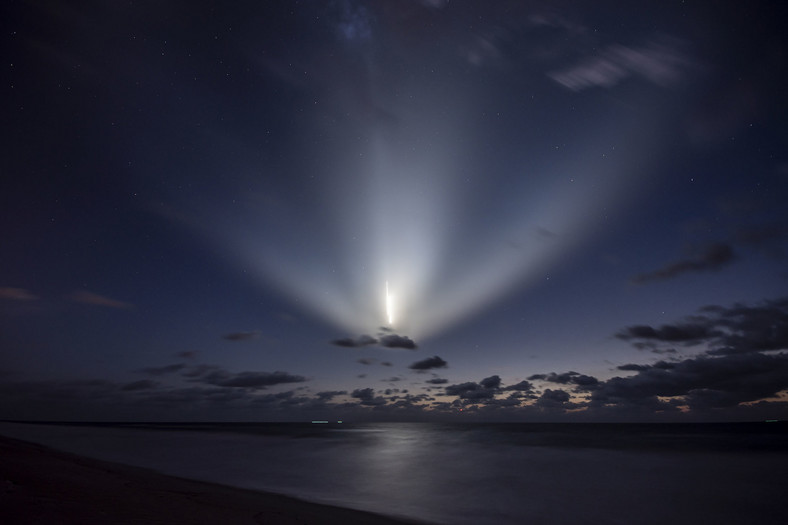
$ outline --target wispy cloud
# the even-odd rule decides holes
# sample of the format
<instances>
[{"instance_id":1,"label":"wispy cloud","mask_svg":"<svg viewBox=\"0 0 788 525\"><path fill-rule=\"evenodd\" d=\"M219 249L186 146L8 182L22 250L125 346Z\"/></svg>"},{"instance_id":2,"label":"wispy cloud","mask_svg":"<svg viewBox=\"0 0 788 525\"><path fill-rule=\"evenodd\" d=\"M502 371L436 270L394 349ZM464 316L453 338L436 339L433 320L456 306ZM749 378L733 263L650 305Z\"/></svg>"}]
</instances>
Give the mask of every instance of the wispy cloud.
<instances>
[{"instance_id":1,"label":"wispy cloud","mask_svg":"<svg viewBox=\"0 0 788 525\"><path fill-rule=\"evenodd\" d=\"M83 290L79 291L76 291L70 295L71 300L81 303L96 306L120 309L126 309L134 307L130 303L115 299L89 291Z\"/></svg>"},{"instance_id":2,"label":"wispy cloud","mask_svg":"<svg viewBox=\"0 0 788 525\"><path fill-rule=\"evenodd\" d=\"M690 65L691 61L679 48L676 41L664 38L654 40L643 46L631 47L618 44L609 46L596 55L582 60L567 68L549 73L550 78L565 87L574 91L580 91L594 87L611 88L629 77L635 76L643 78L659 86L667 87L676 84L680 79L684 69Z\"/></svg>"},{"instance_id":3,"label":"wispy cloud","mask_svg":"<svg viewBox=\"0 0 788 525\"><path fill-rule=\"evenodd\" d=\"M729 244L723 243L714 243L704 247L697 255L676 261L654 271L640 274L632 278L632 282L638 284L655 281L667 280L689 272L701 272L716 271L726 266L735 260L736 256L733 249Z\"/></svg>"},{"instance_id":4,"label":"wispy cloud","mask_svg":"<svg viewBox=\"0 0 788 525\"><path fill-rule=\"evenodd\" d=\"M22 288L10 287L0 287L0 299L4 299L18 301L31 301L36 300L39 298L31 292L27 290Z\"/></svg>"},{"instance_id":5,"label":"wispy cloud","mask_svg":"<svg viewBox=\"0 0 788 525\"><path fill-rule=\"evenodd\" d=\"M251 340L256 339L260 336L262 332L258 330L253 331L248 331L231 333L223 335L223 339L236 342L241 341L247 341Z\"/></svg>"}]
</instances>

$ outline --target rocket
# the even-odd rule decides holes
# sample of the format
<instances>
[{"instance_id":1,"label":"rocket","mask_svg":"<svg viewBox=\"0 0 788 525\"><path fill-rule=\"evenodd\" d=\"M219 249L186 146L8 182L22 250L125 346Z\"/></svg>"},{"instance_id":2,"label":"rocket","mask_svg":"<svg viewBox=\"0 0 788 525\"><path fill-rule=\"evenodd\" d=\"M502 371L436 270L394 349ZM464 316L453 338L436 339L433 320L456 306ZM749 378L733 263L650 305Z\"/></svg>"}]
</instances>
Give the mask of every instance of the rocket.
<instances>
[{"instance_id":1,"label":"rocket","mask_svg":"<svg viewBox=\"0 0 788 525\"><path fill-rule=\"evenodd\" d=\"M388 281L386 281L385 286L385 306L388 323L390 326L393 322L393 299L389 292L389 288Z\"/></svg>"}]
</instances>

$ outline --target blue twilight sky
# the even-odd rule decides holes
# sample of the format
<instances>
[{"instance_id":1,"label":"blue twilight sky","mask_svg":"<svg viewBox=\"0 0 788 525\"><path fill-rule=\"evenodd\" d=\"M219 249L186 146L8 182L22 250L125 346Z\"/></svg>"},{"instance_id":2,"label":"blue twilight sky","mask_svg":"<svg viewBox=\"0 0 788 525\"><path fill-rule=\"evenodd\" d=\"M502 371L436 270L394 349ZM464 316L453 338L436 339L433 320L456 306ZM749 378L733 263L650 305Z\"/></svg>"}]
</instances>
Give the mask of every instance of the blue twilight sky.
<instances>
[{"instance_id":1,"label":"blue twilight sky","mask_svg":"<svg viewBox=\"0 0 788 525\"><path fill-rule=\"evenodd\" d=\"M0 195L0 419L263 420L346 419L631 420L788 418L788 185L785 9L780 2L560 2L412 0L251 2L168 1L88 2L10 1L1 8L4 116Z\"/></svg>"}]
</instances>

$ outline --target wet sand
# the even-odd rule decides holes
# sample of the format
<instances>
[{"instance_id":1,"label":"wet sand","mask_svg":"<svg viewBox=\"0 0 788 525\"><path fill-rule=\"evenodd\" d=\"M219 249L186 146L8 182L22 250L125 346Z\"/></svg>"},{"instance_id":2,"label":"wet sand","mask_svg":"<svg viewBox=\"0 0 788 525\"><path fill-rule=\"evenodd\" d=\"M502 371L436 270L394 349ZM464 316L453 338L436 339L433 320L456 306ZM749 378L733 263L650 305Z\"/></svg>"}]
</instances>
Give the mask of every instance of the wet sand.
<instances>
[{"instance_id":1,"label":"wet sand","mask_svg":"<svg viewBox=\"0 0 788 525\"><path fill-rule=\"evenodd\" d=\"M171 477L149 470L86 458L22 441L0 437L0 524L83 524L232 524L303 525L326 524L369 525L400 525L417 522L386 517L370 513L308 502L285 496Z\"/></svg>"}]
</instances>

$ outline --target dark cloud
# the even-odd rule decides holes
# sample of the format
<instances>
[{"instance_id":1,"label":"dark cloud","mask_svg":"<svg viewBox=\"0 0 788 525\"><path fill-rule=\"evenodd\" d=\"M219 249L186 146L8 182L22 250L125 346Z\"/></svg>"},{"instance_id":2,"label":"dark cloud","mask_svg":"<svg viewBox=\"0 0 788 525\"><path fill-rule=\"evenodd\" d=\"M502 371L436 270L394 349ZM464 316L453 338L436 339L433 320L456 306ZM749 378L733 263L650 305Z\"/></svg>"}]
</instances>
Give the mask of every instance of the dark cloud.
<instances>
[{"instance_id":1,"label":"dark cloud","mask_svg":"<svg viewBox=\"0 0 788 525\"><path fill-rule=\"evenodd\" d=\"M345 395L348 393L345 391L322 391L315 394L319 399L324 401L328 401L339 395Z\"/></svg>"},{"instance_id":2,"label":"dark cloud","mask_svg":"<svg viewBox=\"0 0 788 525\"><path fill-rule=\"evenodd\" d=\"M675 354L679 352L674 348L651 348L650 351L656 354Z\"/></svg>"},{"instance_id":3,"label":"dark cloud","mask_svg":"<svg viewBox=\"0 0 788 525\"><path fill-rule=\"evenodd\" d=\"M483 400L492 399L496 396L496 391L491 389L485 389L480 387L472 390L468 390L464 392L459 396L463 399L470 400Z\"/></svg>"},{"instance_id":4,"label":"dark cloud","mask_svg":"<svg viewBox=\"0 0 788 525\"><path fill-rule=\"evenodd\" d=\"M630 326L615 334L617 338L630 341L639 346L663 343L678 343L686 345L707 344L709 355L722 355L788 349L788 297L752 305L736 304L730 307L712 305L700 309L700 315L691 316L685 321L656 328L646 325ZM658 353L676 353L671 349L660 349L650 345L651 350Z\"/></svg>"},{"instance_id":5,"label":"dark cloud","mask_svg":"<svg viewBox=\"0 0 788 525\"><path fill-rule=\"evenodd\" d=\"M183 371L181 375L187 378L194 378L202 376L212 372L221 370L220 366L214 365L201 364L197 365L190 366Z\"/></svg>"},{"instance_id":6,"label":"dark cloud","mask_svg":"<svg viewBox=\"0 0 788 525\"><path fill-rule=\"evenodd\" d=\"M527 379L532 380L540 380L560 384L572 384L582 388L591 388L599 382L596 378L573 371L569 371L561 374L552 373L548 374L534 374Z\"/></svg>"},{"instance_id":7,"label":"dark cloud","mask_svg":"<svg viewBox=\"0 0 788 525\"><path fill-rule=\"evenodd\" d=\"M127 383L120 388L125 391L149 390L157 387L158 383L154 381L146 379Z\"/></svg>"},{"instance_id":8,"label":"dark cloud","mask_svg":"<svg viewBox=\"0 0 788 525\"><path fill-rule=\"evenodd\" d=\"M362 405L371 406L376 406L385 405L388 401L384 398L379 396L375 396L374 390L371 388L365 388L363 389L356 389L351 393L351 397L358 399Z\"/></svg>"},{"instance_id":9,"label":"dark cloud","mask_svg":"<svg viewBox=\"0 0 788 525\"><path fill-rule=\"evenodd\" d=\"M275 385L305 382L306 378L285 372L230 372L216 365L178 363L138 370L150 376L167 376L168 383L153 377L127 383L96 380L50 382L0 382L0 409L4 398L26 400L10 413L23 419L28 409L56 417L59 413L102 414L108 419L135 408L148 415L160 410L178 410L183 414L198 414L197 410L213 410L212 414L247 414L282 420L335 417L341 419L369 417L394 420L445 417L459 417L493 420L530 418L546 420L559 417L597 419L649 418L726 420L753 418L785 409L786 404L774 400L788 389L788 299L778 299L753 305L707 306L678 322L654 328L642 324L626 328L617 335L635 345L645 343L651 345L688 343L708 345L704 352L689 358L623 364L615 368L625 375L604 381L575 371L539 373L510 386L503 385L500 375L491 375L480 380L449 385L447 380L433 375L421 385L421 392L410 394L404 389L387 388L381 391L369 388L346 391L328 391L307 395L305 388L270 393L264 389ZM431 370L446 362L436 356L411 364L411 370ZM454 396L450 402L439 401L423 392L427 387L444 396ZM199 384L188 388L178 387L174 380ZM537 392L532 381L552 387ZM352 401L334 399L348 394ZM396 376L382 381L397 381L401 376Z\"/></svg>"},{"instance_id":10,"label":"dark cloud","mask_svg":"<svg viewBox=\"0 0 788 525\"><path fill-rule=\"evenodd\" d=\"M408 368L413 370L422 371L438 368L443 368L447 367L448 363L444 360L438 356L432 356L434 357L427 358L423 360L412 363Z\"/></svg>"},{"instance_id":11,"label":"dark cloud","mask_svg":"<svg viewBox=\"0 0 788 525\"><path fill-rule=\"evenodd\" d=\"M587 388L593 387L599 383L598 379L592 376L581 374L574 377L572 381L575 384L580 387Z\"/></svg>"},{"instance_id":12,"label":"dark cloud","mask_svg":"<svg viewBox=\"0 0 788 525\"><path fill-rule=\"evenodd\" d=\"M570 382L572 376L579 375L577 372L570 371L560 374L553 373L547 374L535 374L527 378L530 380L541 380L556 383L562 384L566 384Z\"/></svg>"},{"instance_id":13,"label":"dark cloud","mask_svg":"<svg viewBox=\"0 0 788 525\"><path fill-rule=\"evenodd\" d=\"M556 390L546 389L542 395L536 400L536 405L541 407L552 408L560 407L569 402L571 397L569 393L561 389Z\"/></svg>"},{"instance_id":14,"label":"dark cloud","mask_svg":"<svg viewBox=\"0 0 788 525\"><path fill-rule=\"evenodd\" d=\"M417 347L416 343L408 337L393 333L391 329L385 329L381 327L379 337L375 338L365 334L355 338L348 337L337 339L330 341L333 345L350 348L355 348L373 345L379 345L386 348L399 348L415 350Z\"/></svg>"},{"instance_id":15,"label":"dark cloud","mask_svg":"<svg viewBox=\"0 0 788 525\"><path fill-rule=\"evenodd\" d=\"M631 340L636 339L688 344L690 345L720 334L710 324L708 319L703 319L693 323L685 323L670 325L664 325L659 328L654 328L647 325L636 325L628 327L614 335L621 340Z\"/></svg>"},{"instance_id":16,"label":"dark cloud","mask_svg":"<svg viewBox=\"0 0 788 525\"><path fill-rule=\"evenodd\" d=\"M375 344L377 343L377 340L373 337L365 334L361 334L356 340L356 343L360 346L365 346Z\"/></svg>"},{"instance_id":17,"label":"dark cloud","mask_svg":"<svg viewBox=\"0 0 788 525\"><path fill-rule=\"evenodd\" d=\"M337 346L347 347L351 348L362 347L377 344L378 340L366 334L363 334L358 337L354 339L349 337L337 339L332 341L331 343Z\"/></svg>"},{"instance_id":18,"label":"dark cloud","mask_svg":"<svg viewBox=\"0 0 788 525\"><path fill-rule=\"evenodd\" d=\"M572 399L572 394L562 389L547 389L539 395L528 391L526 381L503 389L494 375L480 381L447 386L444 393L458 397L452 403L440 402L424 393L410 394L404 389L387 388L382 394L371 388L358 389L349 394L355 402L331 402L336 396L348 395L347 391L327 391L309 395L298 395L296 391L267 393L258 388L261 383L252 374L228 374L219 378L209 377L222 369L206 367L202 371L209 371L205 387L175 388L147 380L123 384L99 380L59 382L17 383L0 382L0 408L11 397L26 399L25 407L50 408L52 416L67 407L76 411L89 407L90 413L101 414L110 419L133 407L142 408L148 415L159 409L180 410L182 414L197 414L196 410L215 410L215 415L243 410L283 420L324 418L333 411L338 419L347 419L352 414L360 418L376 414L376 418L420 418L428 408L430 419L457 414L457 408L463 408L463 417L478 417L483 419L577 417L621 418L636 415L646 417L662 414L681 419L685 412L694 418L709 413L709 418L720 419L716 414L746 416L784 410L787 405L765 400L788 388L788 355L751 353L717 357L706 356L673 363L658 362L652 365L621 366L636 374L626 378L617 377L602 383L584 399ZM555 376L578 378L583 374L555 374ZM508 390L511 394L506 398L496 396ZM272 383L268 374L263 383ZM24 412L11 412L22 417Z\"/></svg>"},{"instance_id":19,"label":"dark cloud","mask_svg":"<svg viewBox=\"0 0 788 525\"><path fill-rule=\"evenodd\" d=\"M250 331L231 333L222 336L224 340L235 341L245 341L252 340L258 338L261 334L261 332L257 330L253 331Z\"/></svg>"},{"instance_id":20,"label":"dark cloud","mask_svg":"<svg viewBox=\"0 0 788 525\"><path fill-rule=\"evenodd\" d=\"M437 385L444 384L448 383L448 380L443 378L434 378L424 381L429 384Z\"/></svg>"},{"instance_id":21,"label":"dark cloud","mask_svg":"<svg viewBox=\"0 0 788 525\"><path fill-rule=\"evenodd\" d=\"M382 363L381 361L381 366L385 366L389 367L393 366L392 362L384 361Z\"/></svg>"},{"instance_id":22,"label":"dark cloud","mask_svg":"<svg viewBox=\"0 0 788 525\"><path fill-rule=\"evenodd\" d=\"M303 376L293 375L286 372L276 371L271 373L267 372L257 372L249 371L237 373L231 373L217 367L201 375L195 377L192 381L223 387L243 388L255 390L261 389L280 384L303 382L307 380Z\"/></svg>"},{"instance_id":23,"label":"dark cloud","mask_svg":"<svg viewBox=\"0 0 788 525\"><path fill-rule=\"evenodd\" d=\"M175 353L175 357L180 357L178 358L193 360L197 358L198 352L196 351L183 351L185 352L180 352L176 354Z\"/></svg>"},{"instance_id":24,"label":"dark cloud","mask_svg":"<svg viewBox=\"0 0 788 525\"><path fill-rule=\"evenodd\" d=\"M400 348L414 350L417 348L416 343L409 337L391 333L380 337L379 342L381 346L388 348Z\"/></svg>"},{"instance_id":25,"label":"dark cloud","mask_svg":"<svg viewBox=\"0 0 788 525\"><path fill-rule=\"evenodd\" d=\"M500 388L501 383L501 379L497 374L492 376L488 377L481 380L480 383L481 386L486 389L496 389Z\"/></svg>"},{"instance_id":26,"label":"dark cloud","mask_svg":"<svg viewBox=\"0 0 788 525\"><path fill-rule=\"evenodd\" d=\"M528 392L533 391L533 385L528 381L524 380L520 382L506 387L502 390L509 391L519 391Z\"/></svg>"},{"instance_id":27,"label":"dark cloud","mask_svg":"<svg viewBox=\"0 0 788 525\"><path fill-rule=\"evenodd\" d=\"M626 365L621 365L617 367L618 370L627 371L641 371L646 370L651 367L647 366L649 365L629 364L624 364Z\"/></svg>"},{"instance_id":28,"label":"dark cloud","mask_svg":"<svg viewBox=\"0 0 788 525\"><path fill-rule=\"evenodd\" d=\"M375 360L370 358L359 358L357 361L357 363L359 363L363 365L371 365L375 363Z\"/></svg>"},{"instance_id":29,"label":"dark cloud","mask_svg":"<svg viewBox=\"0 0 788 525\"><path fill-rule=\"evenodd\" d=\"M731 263L735 258L735 254L732 247L728 244L722 243L715 243L709 245L704 248L695 256L672 263L660 269L650 272L638 275L633 278L632 282L637 284L674 278L682 274L690 272L695 272L716 271Z\"/></svg>"},{"instance_id":30,"label":"dark cloud","mask_svg":"<svg viewBox=\"0 0 788 525\"><path fill-rule=\"evenodd\" d=\"M159 367L148 367L138 370L138 372L143 373L149 375L157 376L169 374L182 370L186 365L182 363L173 364Z\"/></svg>"},{"instance_id":31,"label":"dark cloud","mask_svg":"<svg viewBox=\"0 0 788 525\"><path fill-rule=\"evenodd\" d=\"M485 403L489 407L517 407L522 404L522 400L520 396L516 395L518 393L514 393L506 398L492 399Z\"/></svg>"},{"instance_id":32,"label":"dark cloud","mask_svg":"<svg viewBox=\"0 0 788 525\"><path fill-rule=\"evenodd\" d=\"M471 382L467 382L456 385L451 385L444 388L447 395L457 395L460 399L471 400L486 400L493 399L500 390L501 380L499 376L495 375L482 379L479 383Z\"/></svg>"},{"instance_id":33,"label":"dark cloud","mask_svg":"<svg viewBox=\"0 0 788 525\"><path fill-rule=\"evenodd\" d=\"M673 363L659 362L651 366L624 365L627 370L638 371L635 375L624 378L615 377L599 385L592 393L592 401L600 403L629 404L655 400L660 397L682 397L691 408L727 407L771 397L788 388L788 354L782 353L774 355L759 353L749 353L713 357L703 356Z\"/></svg>"},{"instance_id":34,"label":"dark cloud","mask_svg":"<svg viewBox=\"0 0 788 525\"><path fill-rule=\"evenodd\" d=\"M716 348L709 353L719 355L759 351L778 350L788 350L788 298L783 298L778 300L768 301L756 306L750 306L738 304L729 308L713 307L706 307L703 311L715 314L714 322L726 333L715 341Z\"/></svg>"},{"instance_id":35,"label":"dark cloud","mask_svg":"<svg viewBox=\"0 0 788 525\"><path fill-rule=\"evenodd\" d=\"M451 395L456 395L461 397L464 393L476 390L482 388L478 383L474 382L467 382L459 384L447 386L445 389L446 394Z\"/></svg>"}]
</instances>

